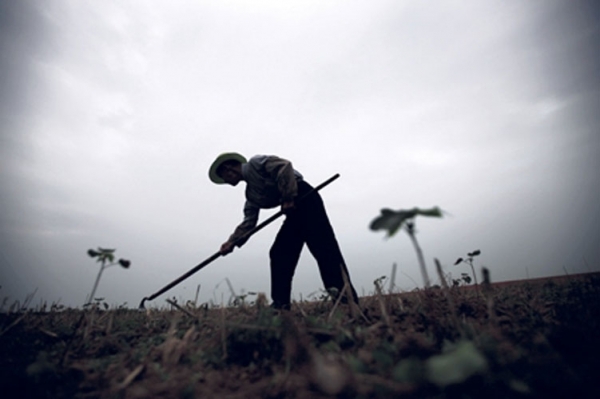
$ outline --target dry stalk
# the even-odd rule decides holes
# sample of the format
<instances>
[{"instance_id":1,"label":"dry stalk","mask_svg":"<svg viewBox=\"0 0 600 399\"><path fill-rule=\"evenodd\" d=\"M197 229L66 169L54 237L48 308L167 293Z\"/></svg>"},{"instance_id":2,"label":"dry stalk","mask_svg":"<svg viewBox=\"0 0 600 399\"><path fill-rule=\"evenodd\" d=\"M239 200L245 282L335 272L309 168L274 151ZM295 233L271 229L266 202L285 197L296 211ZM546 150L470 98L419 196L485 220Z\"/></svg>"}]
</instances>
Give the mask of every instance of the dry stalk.
<instances>
[{"instance_id":1,"label":"dry stalk","mask_svg":"<svg viewBox=\"0 0 600 399\"><path fill-rule=\"evenodd\" d=\"M7 332L18 324L26 317L27 313L25 313L18 318L5 329L4 330L0 332L0 336L4 335Z\"/></svg>"},{"instance_id":2,"label":"dry stalk","mask_svg":"<svg viewBox=\"0 0 600 399\"><path fill-rule=\"evenodd\" d=\"M97 323L101 323L105 318L109 318L108 317L113 315L115 313L108 311L106 311L103 315L98 318Z\"/></svg>"},{"instance_id":3,"label":"dry stalk","mask_svg":"<svg viewBox=\"0 0 600 399\"><path fill-rule=\"evenodd\" d=\"M414 224L406 224L406 230L414 246L419 262L421 272L425 287L426 288L430 288L430 280L428 275L424 258L422 251L420 247L416 238L415 233Z\"/></svg>"},{"instance_id":4,"label":"dry stalk","mask_svg":"<svg viewBox=\"0 0 600 399\"><path fill-rule=\"evenodd\" d=\"M145 366L142 364L143 365L138 365L121 383L116 386L116 390L119 391L124 389L128 387L143 370L144 370Z\"/></svg>"},{"instance_id":5,"label":"dry stalk","mask_svg":"<svg viewBox=\"0 0 600 399\"><path fill-rule=\"evenodd\" d=\"M255 304L256 309L260 311L260 310L268 307L268 301L265 293L261 292L259 292L256 299Z\"/></svg>"},{"instance_id":6,"label":"dry stalk","mask_svg":"<svg viewBox=\"0 0 600 399\"><path fill-rule=\"evenodd\" d=\"M492 323L496 323L496 316L494 308L494 303L491 286L490 273L487 268L483 267L482 270L483 280L482 285L482 289L486 302L489 321Z\"/></svg>"},{"instance_id":7,"label":"dry stalk","mask_svg":"<svg viewBox=\"0 0 600 399\"><path fill-rule=\"evenodd\" d=\"M175 313L171 320L170 327L169 325L169 329L167 332L167 339L175 336L175 335L177 331L177 326L180 317L179 314Z\"/></svg>"},{"instance_id":8,"label":"dry stalk","mask_svg":"<svg viewBox=\"0 0 600 399\"><path fill-rule=\"evenodd\" d=\"M308 317L306 313L300 304L302 303L300 302L296 302L296 306L304 318L306 318Z\"/></svg>"},{"instance_id":9,"label":"dry stalk","mask_svg":"<svg viewBox=\"0 0 600 399\"><path fill-rule=\"evenodd\" d=\"M167 301L170 305L184 313L190 317L194 319L197 319L197 317L192 313L186 309L182 307L175 302L169 299L166 299L166 303Z\"/></svg>"},{"instance_id":10,"label":"dry stalk","mask_svg":"<svg viewBox=\"0 0 600 399\"><path fill-rule=\"evenodd\" d=\"M411 291L415 294L414 297L416 300L417 304L417 308L422 308L426 305L424 305L423 294L424 291L418 288L415 290Z\"/></svg>"},{"instance_id":11,"label":"dry stalk","mask_svg":"<svg viewBox=\"0 0 600 399\"><path fill-rule=\"evenodd\" d=\"M202 285L198 284L195 297L194 304L194 308L198 307L197 306L197 304L199 293L201 286Z\"/></svg>"},{"instance_id":12,"label":"dry stalk","mask_svg":"<svg viewBox=\"0 0 600 399\"><path fill-rule=\"evenodd\" d=\"M391 328L391 321L384 302L383 297L380 286L376 281L374 285L376 289L377 297L385 324L388 328Z\"/></svg>"},{"instance_id":13,"label":"dry stalk","mask_svg":"<svg viewBox=\"0 0 600 399\"><path fill-rule=\"evenodd\" d=\"M75 336L85 318L85 311L82 310L81 316L77 322L73 331L69 337L66 345L60 360L59 365L62 366L66 361L68 357L68 354L72 344L73 344Z\"/></svg>"},{"instance_id":14,"label":"dry stalk","mask_svg":"<svg viewBox=\"0 0 600 399\"><path fill-rule=\"evenodd\" d=\"M163 365L174 367L179 363L183 354L185 353L188 346L194 339L196 335L195 328L193 325L187 330L182 339L178 339L176 336L176 322L169 331L167 338L159 347L161 351L161 358Z\"/></svg>"},{"instance_id":15,"label":"dry stalk","mask_svg":"<svg viewBox=\"0 0 600 399\"><path fill-rule=\"evenodd\" d=\"M364 314L354 299L349 281L347 274L341 264L340 266L344 283L344 287L346 296L347 296L352 318L355 319L359 314L368 324L370 321Z\"/></svg>"},{"instance_id":16,"label":"dry stalk","mask_svg":"<svg viewBox=\"0 0 600 399\"><path fill-rule=\"evenodd\" d=\"M344 285L342 291L338 296L327 318L327 322L329 323L335 311L339 305L343 296L344 296L344 293L348 294L349 290L347 289L347 285L345 280ZM354 314L352 313L352 317L354 317ZM352 312L352 308L351 311Z\"/></svg>"},{"instance_id":17,"label":"dry stalk","mask_svg":"<svg viewBox=\"0 0 600 399\"><path fill-rule=\"evenodd\" d=\"M365 333L370 334L375 331L384 326L385 326L385 324L381 322L378 322L374 324L365 329Z\"/></svg>"},{"instance_id":18,"label":"dry stalk","mask_svg":"<svg viewBox=\"0 0 600 399\"><path fill-rule=\"evenodd\" d=\"M403 313L405 312L404 303L404 302L400 296L397 296L396 298L399 304L400 311Z\"/></svg>"},{"instance_id":19,"label":"dry stalk","mask_svg":"<svg viewBox=\"0 0 600 399\"><path fill-rule=\"evenodd\" d=\"M38 330L43 333L53 338L58 338L58 336L57 334L53 332L42 328L43 327L38 327Z\"/></svg>"},{"instance_id":20,"label":"dry stalk","mask_svg":"<svg viewBox=\"0 0 600 399\"><path fill-rule=\"evenodd\" d=\"M453 298L446 280L443 273L441 265L438 259L434 258L436 266L437 272L440 278L444 293L448 301L448 304L450 308L450 313L451 319L456 328L459 332L464 339L464 332L461 324L459 321L457 314L456 309Z\"/></svg>"},{"instance_id":21,"label":"dry stalk","mask_svg":"<svg viewBox=\"0 0 600 399\"><path fill-rule=\"evenodd\" d=\"M228 356L227 349L226 334L225 313L225 308L222 304L221 307L221 339L222 349L223 355L222 360L226 360Z\"/></svg>"},{"instance_id":22,"label":"dry stalk","mask_svg":"<svg viewBox=\"0 0 600 399\"><path fill-rule=\"evenodd\" d=\"M89 336L90 330L92 327L93 321L94 323L95 310L92 309L90 317L90 320L88 321L86 316L86 324L83 335L83 339L84 341L87 340L88 336Z\"/></svg>"},{"instance_id":23,"label":"dry stalk","mask_svg":"<svg viewBox=\"0 0 600 399\"><path fill-rule=\"evenodd\" d=\"M110 312L110 317L107 324L105 332L106 337L107 336L109 336L112 329L114 318L114 312Z\"/></svg>"},{"instance_id":24,"label":"dry stalk","mask_svg":"<svg viewBox=\"0 0 600 399\"><path fill-rule=\"evenodd\" d=\"M36 288L33 293L27 295L23 303L23 305L21 308L21 310L26 310L36 293L38 289L39 288Z\"/></svg>"},{"instance_id":25,"label":"dry stalk","mask_svg":"<svg viewBox=\"0 0 600 399\"><path fill-rule=\"evenodd\" d=\"M389 289L389 293L392 294L395 288L395 281L397 268L397 264L395 263L393 263L391 274Z\"/></svg>"}]
</instances>

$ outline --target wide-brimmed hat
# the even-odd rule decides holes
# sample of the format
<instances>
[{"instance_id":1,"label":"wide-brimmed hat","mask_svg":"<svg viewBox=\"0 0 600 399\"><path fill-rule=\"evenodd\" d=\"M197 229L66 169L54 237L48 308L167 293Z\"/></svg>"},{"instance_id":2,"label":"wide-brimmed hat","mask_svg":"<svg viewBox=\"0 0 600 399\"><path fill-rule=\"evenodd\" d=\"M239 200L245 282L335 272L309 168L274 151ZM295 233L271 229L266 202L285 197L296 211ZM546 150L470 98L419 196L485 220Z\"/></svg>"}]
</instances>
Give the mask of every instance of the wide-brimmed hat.
<instances>
[{"instance_id":1,"label":"wide-brimmed hat","mask_svg":"<svg viewBox=\"0 0 600 399\"><path fill-rule=\"evenodd\" d=\"M217 173L218 168L225 162L232 160L237 161L241 163L246 163L247 161L245 157L237 153L232 152L230 153L224 153L218 156L215 160L210 167L209 172L209 177L211 181L217 184L224 184L226 183Z\"/></svg>"}]
</instances>

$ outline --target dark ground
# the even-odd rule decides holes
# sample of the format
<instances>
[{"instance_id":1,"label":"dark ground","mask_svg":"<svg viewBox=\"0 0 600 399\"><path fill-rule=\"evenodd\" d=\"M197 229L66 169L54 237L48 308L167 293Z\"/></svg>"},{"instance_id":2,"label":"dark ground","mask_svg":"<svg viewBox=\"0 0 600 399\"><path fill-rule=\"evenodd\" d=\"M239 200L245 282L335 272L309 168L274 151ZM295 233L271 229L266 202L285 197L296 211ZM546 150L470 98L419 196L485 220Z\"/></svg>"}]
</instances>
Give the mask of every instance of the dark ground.
<instances>
[{"instance_id":1,"label":"dark ground","mask_svg":"<svg viewBox=\"0 0 600 399\"><path fill-rule=\"evenodd\" d=\"M348 305L336 305L329 300L296 303L290 312L276 313L258 303L225 308L192 307L170 310L97 309L93 310L64 309L47 312L26 311L0 314L0 391L4 397L69 398L215 397L264 398L316 398L337 397L360 398L534 398L561 397L600 398L600 277L596 274L575 277L518 282L475 288L435 288L407 293L360 298L362 314L354 313Z\"/></svg>"}]
</instances>

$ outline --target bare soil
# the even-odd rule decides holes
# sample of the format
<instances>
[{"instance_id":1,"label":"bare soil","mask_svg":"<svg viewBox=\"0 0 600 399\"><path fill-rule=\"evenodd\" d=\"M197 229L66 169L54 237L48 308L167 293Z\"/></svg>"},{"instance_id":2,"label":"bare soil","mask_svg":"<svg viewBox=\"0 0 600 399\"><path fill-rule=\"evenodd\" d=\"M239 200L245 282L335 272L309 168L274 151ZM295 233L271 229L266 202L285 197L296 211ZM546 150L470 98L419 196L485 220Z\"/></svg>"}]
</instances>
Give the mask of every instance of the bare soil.
<instances>
[{"instance_id":1,"label":"bare soil","mask_svg":"<svg viewBox=\"0 0 600 399\"><path fill-rule=\"evenodd\" d=\"M237 398L480 398L600 397L598 374L600 367L600 278L597 273L583 276L472 287L439 287L405 293L361 298L361 313L329 300L295 303L289 312L277 313L259 302L236 307L212 308L206 305L141 311L129 309L67 309L49 312L21 311L0 314L0 391L4 397L69 398L139 398L154 397L177 398L214 397Z\"/></svg>"}]
</instances>

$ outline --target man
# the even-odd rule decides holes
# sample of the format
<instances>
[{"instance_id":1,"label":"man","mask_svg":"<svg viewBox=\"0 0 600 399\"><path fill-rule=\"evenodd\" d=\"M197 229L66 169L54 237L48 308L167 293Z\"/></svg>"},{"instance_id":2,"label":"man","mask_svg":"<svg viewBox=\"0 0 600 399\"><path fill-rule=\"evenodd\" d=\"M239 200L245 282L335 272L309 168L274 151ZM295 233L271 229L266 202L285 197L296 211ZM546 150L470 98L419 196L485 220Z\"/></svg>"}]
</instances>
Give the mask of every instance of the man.
<instances>
[{"instance_id":1,"label":"man","mask_svg":"<svg viewBox=\"0 0 600 399\"><path fill-rule=\"evenodd\" d=\"M210 166L209 175L211 181L217 184L227 184L235 186L242 181L246 182L246 201L243 209L245 218L219 250L223 256L233 251L234 246L241 247L247 239L243 236L257 225L260 209L280 206L286 218L270 250L271 284L272 307L279 309L289 309L293 275L299 259L302 248L305 243L317 261L321 277L326 289L334 288L341 294L344 286L342 270L347 274L353 301L358 302L357 295L350 282L349 274L319 193L315 191L300 201L297 201L313 189L292 166L291 162L276 156L260 155L254 156L248 162L242 155L235 153L223 153Z\"/></svg>"}]
</instances>

